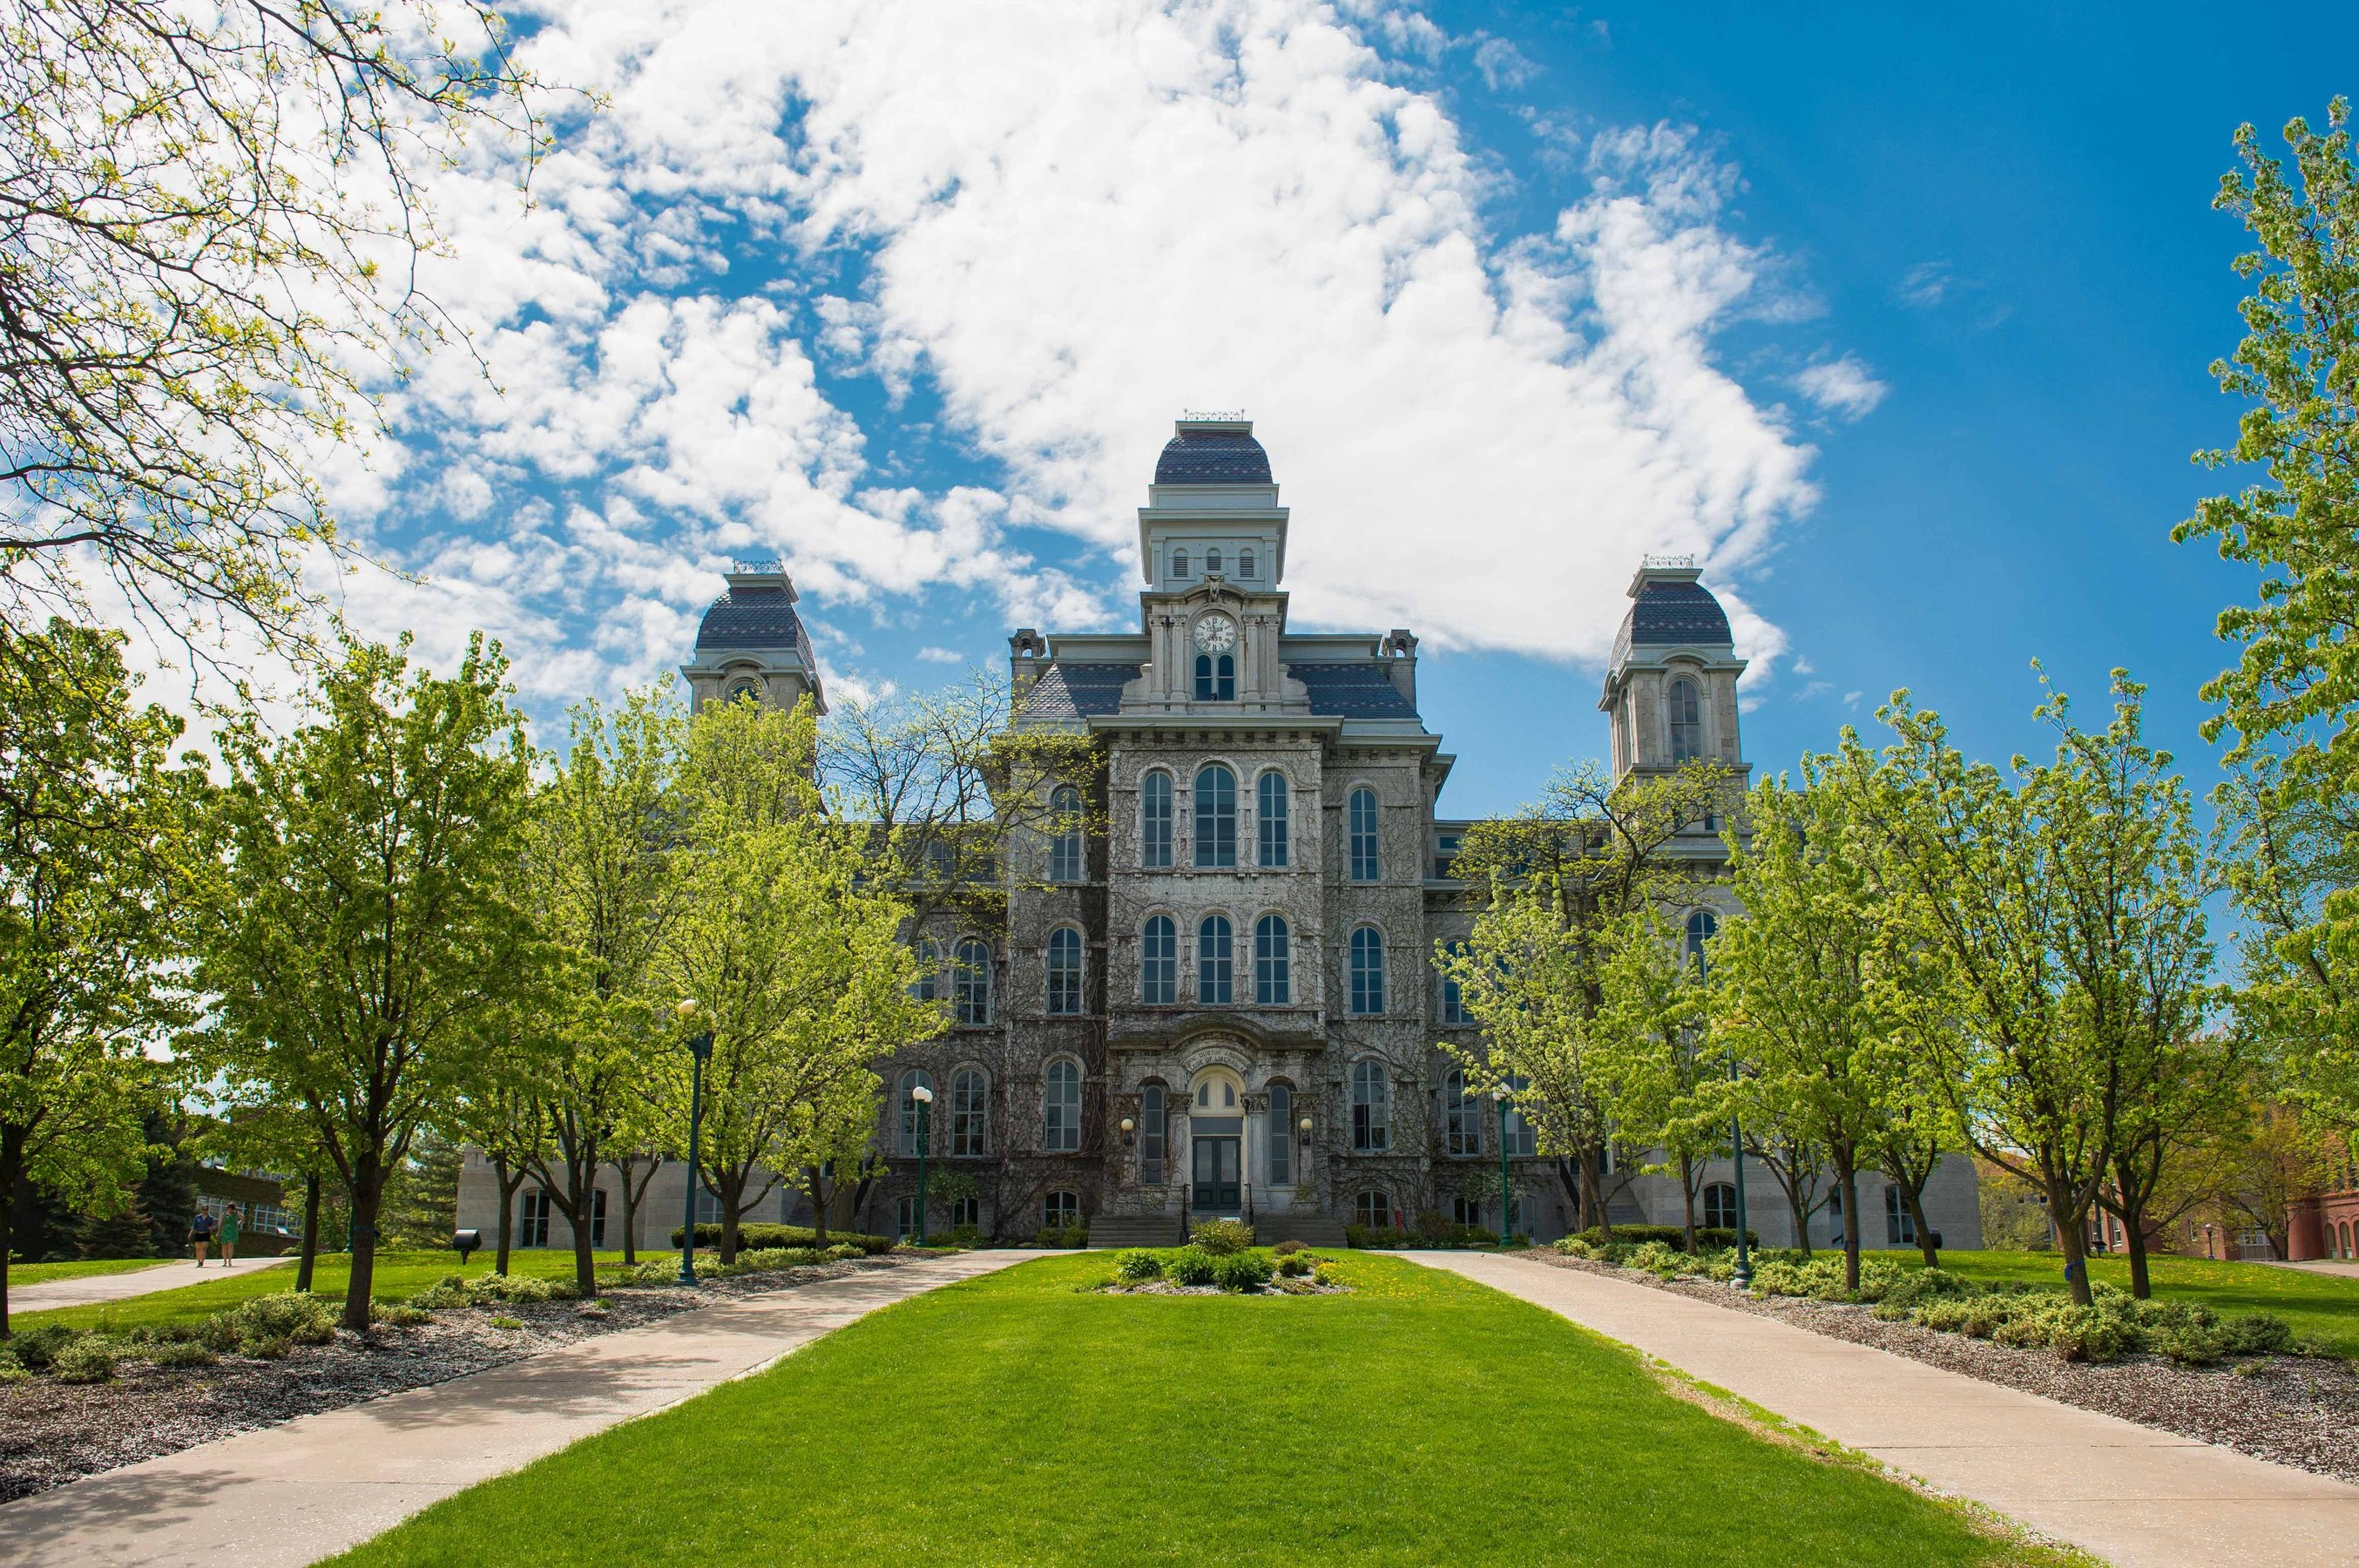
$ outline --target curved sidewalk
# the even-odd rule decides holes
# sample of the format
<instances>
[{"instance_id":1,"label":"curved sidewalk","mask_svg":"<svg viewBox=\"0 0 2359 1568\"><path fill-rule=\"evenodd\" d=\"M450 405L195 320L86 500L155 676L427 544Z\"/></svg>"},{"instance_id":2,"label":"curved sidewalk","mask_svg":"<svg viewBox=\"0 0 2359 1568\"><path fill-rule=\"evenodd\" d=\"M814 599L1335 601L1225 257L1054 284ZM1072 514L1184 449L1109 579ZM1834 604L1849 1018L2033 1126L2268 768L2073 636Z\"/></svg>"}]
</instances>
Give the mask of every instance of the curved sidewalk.
<instances>
[{"instance_id":1,"label":"curved sidewalk","mask_svg":"<svg viewBox=\"0 0 2359 1568\"><path fill-rule=\"evenodd\" d=\"M1416 1261L1458 1273L1550 1310L1955 1496L1969 1498L2126 1568L2199 1568L2203 1565L2359 1564L2359 1487L1986 1382L1740 1311L1545 1261L1489 1254L1413 1253Z\"/></svg>"},{"instance_id":2,"label":"curved sidewalk","mask_svg":"<svg viewBox=\"0 0 2359 1568\"><path fill-rule=\"evenodd\" d=\"M245 1259L226 1268L216 1260L200 1268L190 1259L161 1260L150 1267L125 1271L12 1286L8 1296L10 1314L51 1311L130 1299L295 1262L294 1253L282 1257Z\"/></svg>"},{"instance_id":3,"label":"curved sidewalk","mask_svg":"<svg viewBox=\"0 0 2359 1568\"><path fill-rule=\"evenodd\" d=\"M591 1338L468 1377L262 1429L95 1476L0 1507L0 1564L21 1565L237 1564L237 1568L299 1568L353 1546L442 1497L543 1456L628 1419L654 1412L767 1365L868 1312L936 1287L1048 1255L1038 1251L986 1251L931 1258L683 1312L659 1323Z\"/></svg>"}]
</instances>

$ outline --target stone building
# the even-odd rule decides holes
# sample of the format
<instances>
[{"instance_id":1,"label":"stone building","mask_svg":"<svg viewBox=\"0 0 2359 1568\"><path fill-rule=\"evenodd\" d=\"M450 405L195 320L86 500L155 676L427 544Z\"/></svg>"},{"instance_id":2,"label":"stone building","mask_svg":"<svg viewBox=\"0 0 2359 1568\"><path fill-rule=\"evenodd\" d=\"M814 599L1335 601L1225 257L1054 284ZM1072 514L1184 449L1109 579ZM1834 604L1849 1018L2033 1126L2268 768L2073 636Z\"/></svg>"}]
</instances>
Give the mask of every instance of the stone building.
<instances>
[{"instance_id":1,"label":"stone building","mask_svg":"<svg viewBox=\"0 0 2359 1568\"><path fill-rule=\"evenodd\" d=\"M1162 452L1137 520L1144 584L1136 630L1061 635L1021 628L1009 639L1016 725L1094 737L1104 762L1068 833L1050 813L999 848L1007 913L996 930L940 919L913 937L955 1020L942 1037L878 1065L886 1087L878 1139L887 1165L858 1222L914 1229L919 1126L935 1181L928 1226L1022 1239L1044 1225L1083 1218L1096 1244L1176 1241L1189 1214L1245 1216L1265 1235L1334 1244L1347 1222L1390 1229L1423 1214L1497 1228L1502 1136L1515 1194L1507 1226L1546 1240L1570 1229L1578 1208L1519 1117L1471 1096L1436 1041L1473 1031L1431 964L1435 944L1465 935L1474 913L1451 859L1468 822L1444 815L1441 795L1456 763L1419 708L1414 635L1290 632L1285 583L1289 521L1266 453L1244 419L1183 419ZM1726 616L1690 561L1649 560L1636 572L1602 694L1616 777L1658 773L1706 757L1745 776L1736 658ZM815 664L783 572L740 570L706 615L686 673L697 702L746 693L778 703L820 694ZM1676 1179L1646 1175L1627 1150L1611 1174L1610 1212L1617 1222L1677 1223L1683 1204ZM1929 1215L1952 1247L1980 1240L1972 1166L1952 1160L1925 1195ZM1789 1243L1795 1227L1767 1174L1747 1164L1748 1212L1765 1243ZM685 1200L675 1167L648 1192L644 1235L660 1243ZM1723 1223L1732 1198L1725 1165L1706 1174L1702 1218ZM1715 823L1699 823L1679 851L1712 866L1725 855ZM469 1224L495 1222L486 1173L471 1159ZM1686 912L1691 941L1707 942L1725 902ZM1905 1237L1872 1210L1863 1229L1872 1246ZM532 1237L565 1229L542 1204ZM777 1218L799 1218L797 1198L781 1195Z\"/></svg>"}]
</instances>

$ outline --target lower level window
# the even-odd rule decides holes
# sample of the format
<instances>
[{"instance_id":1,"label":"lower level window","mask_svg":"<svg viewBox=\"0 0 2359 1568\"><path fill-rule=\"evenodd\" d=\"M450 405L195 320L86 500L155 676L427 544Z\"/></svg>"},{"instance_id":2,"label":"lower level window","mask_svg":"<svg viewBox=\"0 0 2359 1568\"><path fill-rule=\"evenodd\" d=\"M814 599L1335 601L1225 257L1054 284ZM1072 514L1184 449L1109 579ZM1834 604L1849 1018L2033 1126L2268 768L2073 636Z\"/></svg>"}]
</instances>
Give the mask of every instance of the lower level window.
<instances>
[{"instance_id":1,"label":"lower level window","mask_svg":"<svg viewBox=\"0 0 2359 1568\"><path fill-rule=\"evenodd\" d=\"M1702 1192L1704 1225L1710 1228L1733 1229L1737 1222L1734 1186L1728 1183L1714 1182L1707 1185Z\"/></svg>"},{"instance_id":2,"label":"lower level window","mask_svg":"<svg viewBox=\"0 0 2359 1568\"><path fill-rule=\"evenodd\" d=\"M897 1238L906 1239L917 1236L919 1229L919 1201L915 1195L901 1197L896 1200Z\"/></svg>"},{"instance_id":3,"label":"lower level window","mask_svg":"<svg viewBox=\"0 0 2359 1568\"><path fill-rule=\"evenodd\" d=\"M1885 1190L1888 1245L1915 1245L1918 1240L1914 1220L1900 1189L1896 1185L1887 1185Z\"/></svg>"},{"instance_id":4,"label":"lower level window","mask_svg":"<svg viewBox=\"0 0 2359 1568\"><path fill-rule=\"evenodd\" d=\"M517 1244L526 1247L544 1247L549 1245L549 1219L552 1207L550 1195L546 1190L535 1190L522 1193L522 1214Z\"/></svg>"},{"instance_id":5,"label":"lower level window","mask_svg":"<svg viewBox=\"0 0 2359 1568\"><path fill-rule=\"evenodd\" d=\"M1071 1192L1060 1191L1048 1193L1043 1203L1043 1225L1050 1227L1068 1227L1079 1224L1080 1209L1078 1195Z\"/></svg>"},{"instance_id":6,"label":"lower level window","mask_svg":"<svg viewBox=\"0 0 2359 1568\"><path fill-rule=\"evenodd\" d=\"M1355 1222L1364 1226L1375 1229L1390 1229L1394 1224L1394 1211L1388 1195L1382 1191L1367 1190L1358 1193L1354 1201Z\"/></svg>"},{"instance_id":7,"label":"lower level window","mask_svg":"<svg viewBox=\"0 0 2359 1568\"><path fill-rule=\"evenodd\" d=\"M950 1205L950 1220L953 1228L981 1229L981 1208L979 1196L967 1196L953 1199Z\"/></svg>"}]
</instances>

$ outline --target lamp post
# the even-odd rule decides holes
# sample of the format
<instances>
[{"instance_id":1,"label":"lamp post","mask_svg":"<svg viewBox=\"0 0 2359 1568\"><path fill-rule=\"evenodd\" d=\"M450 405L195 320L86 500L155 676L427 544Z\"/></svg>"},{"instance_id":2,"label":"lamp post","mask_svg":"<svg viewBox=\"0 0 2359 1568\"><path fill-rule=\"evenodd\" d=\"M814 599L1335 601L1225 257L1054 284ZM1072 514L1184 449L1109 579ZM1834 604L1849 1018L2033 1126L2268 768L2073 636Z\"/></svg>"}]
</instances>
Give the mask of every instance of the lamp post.
<instances>
[{"instance_id":1,"label":"lamp post","mask_svg":"<svg viewBox=\"0 0 2359 1568\"><path fill-rule=\"evenodd\" d=\"M1511 1226L1510 1190L1507 1138L1507 1118L1510 1100L1504 1083L1492 1090L1497 1110L1500 1171L1501 1225L1498 1242L1504 1251L1506 1246Z\"/></svg>"},{"instance_id":2,"label":"lamp post","mask_svg":"<svg viewBox=\"0 0 2359 1568\"><path fill-rule=\"evenodd\" d=\"M919 1083L911 1089L911 1097L917 1105L917 1136L919 1186L916 1244L920 1247L928 1246L927 1204L929 1128L929 1114L933 1093L928 1085Z\"/></svg>"},{"instance_id":3,"label":"lamp post","mask_svg":"<svg viewBox=\"0 0 2359 1568\"><path fill-rule=\"evenodd\" d=\"M1731 1124L1736 1236L1739 1256L1733 1276L1733 1282L1741 1290L1749 1289L1753 1275L1750 1260L1747 1214L1740 1119L1733 1111ZM1729 1061L1729 1073L1732 1085L1740 1081L1738 1062L1732 1045Z\"/></svg>"},{"instance_id":4,"label":"lamp post","mask_svg":"<svg viewBox=\"0 0 2359 1568\"><path fill-rule=\"evenodd\" d=\"M687 1044L692 1059L691 1119L684 1198L684 1222L679 1284L689 1287L696 1285L693 1258L696 1238L696 1190L700 1167L701 1099L701 1071L712 1050L712 1031L707 1028L691 1036ZM675 1010L678 1019L685 1025L696 1017L698 1004L692 999L681 999Z\"/></svg>"}]
</instances>

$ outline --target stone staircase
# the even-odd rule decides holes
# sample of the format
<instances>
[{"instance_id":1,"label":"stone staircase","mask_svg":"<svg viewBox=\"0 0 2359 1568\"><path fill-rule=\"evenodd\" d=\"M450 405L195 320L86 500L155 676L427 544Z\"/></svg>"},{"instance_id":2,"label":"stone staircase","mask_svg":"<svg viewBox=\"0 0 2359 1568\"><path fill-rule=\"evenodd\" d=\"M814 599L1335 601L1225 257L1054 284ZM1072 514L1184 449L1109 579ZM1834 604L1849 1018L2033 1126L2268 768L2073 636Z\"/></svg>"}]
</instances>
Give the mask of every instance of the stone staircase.
<instances>
[{"instance_id":1,"label":"stone staircase","mask_svg":"<svg viewBox=\"0 0 2359 1568\"><path fill-rule=\"evenodd\" d=\"M1164 1247L1178 1246L1183 1239L1180 1216L1169 1214L1101 1214L1093 1218L1088 1231L1092 1248Z\"/></svg>"},{"instance_id":2,"label":"stone staircase","mask_svg":"<svg viewBox=\"0 0 2359 1568\"><path fill-rule=\"evenodd\" d=\"M1332 1216L1310 1213L1287 1213L1256 1215L1255 1222L1255 1240L1256 1245L1268 1246L1283 1240L1296 1240L1311 1247L1343 1247L1346 1240L1343 1222Z\"/></svg>"}]
</instances>

